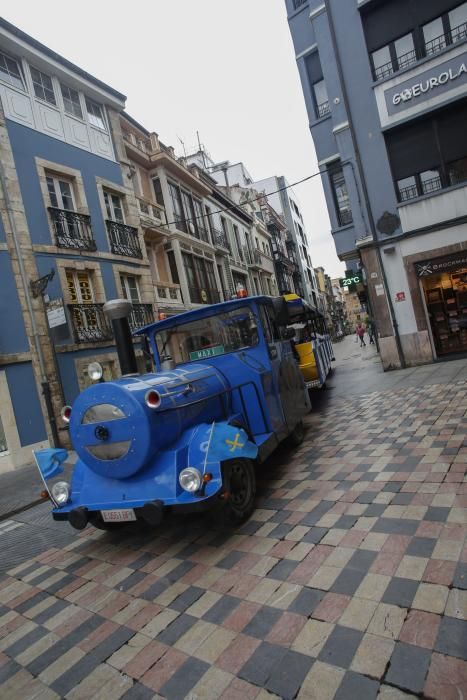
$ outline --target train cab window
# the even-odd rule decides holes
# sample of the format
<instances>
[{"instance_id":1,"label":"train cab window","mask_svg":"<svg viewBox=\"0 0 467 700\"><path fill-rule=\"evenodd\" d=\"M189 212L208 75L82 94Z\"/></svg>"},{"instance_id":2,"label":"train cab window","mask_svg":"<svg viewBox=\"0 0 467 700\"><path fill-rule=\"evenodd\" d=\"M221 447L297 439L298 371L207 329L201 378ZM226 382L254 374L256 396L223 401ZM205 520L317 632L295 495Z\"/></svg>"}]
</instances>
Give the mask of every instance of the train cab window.
<instances>
[{"instance_id":1,"label":"train cab window","mask_svg":"<svg viewBox=\"0 0 467 700\"><path fill-rule=\"evenodd\" d=\"M261 304L259 308L260 308L260 316L263 327L265 338L268 343L276 342L282 339L281 338L278 324L277 324L273 310L268 308L265 304Z\"/></svg>"},{"instance_id":2,"label":"train cab window","mask_svg":"<svg viewBox=\"0 0 467 700\"><path fill-rule=\"evenodd\" d=\"M246 349L256 346L258 342L258 329L255 317L247 306L236 310L218 314L214 316L193 321L156 333L155 338L159 356L161 362L170 358L177 364L206 359L232 352Z\"/></svg>"}]
</instances>

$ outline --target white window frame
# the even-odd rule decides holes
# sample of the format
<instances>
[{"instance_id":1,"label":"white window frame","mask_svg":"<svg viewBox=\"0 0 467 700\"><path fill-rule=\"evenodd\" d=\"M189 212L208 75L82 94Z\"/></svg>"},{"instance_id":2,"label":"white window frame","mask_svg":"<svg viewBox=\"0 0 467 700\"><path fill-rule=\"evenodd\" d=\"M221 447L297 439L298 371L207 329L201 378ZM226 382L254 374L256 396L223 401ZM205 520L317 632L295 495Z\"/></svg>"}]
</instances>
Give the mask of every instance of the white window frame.
<instances>
[{"instance_id":1,"label":"white window frame","mask_svg":"<svg viewBox=\"0 0 467 700\"><path fill-rule=\"evenodd\" d=\"M65 268L65 275L68 283L68 273L72 274L74 286L76 291L77 301L70 303L82 304L95 304L95 295L94 286L93 282L92 275L89 270L80 270L69 268ZM81 289L79 284L78 273L83 273L83 272L87 275L92 298L91 301L83 301L81 294ZM67 283L67 293L69 293L68 285Z\"/></svg>"},{"instance_id":2,"label":"white window frame","mask_svg":"<svg viewBox=\"0 0 467 700\"><path fill-rule=\"evenodd\" d=\"M103 192L104 202L106 215L107 219L116 223L121 223L125 224L124 197L119 193L114 192L110 190L104 189ZM111 197L117 197L120 201L120 207L122 214L122 221L121 221L115 217L115 210L114 203ZM111 215L109 218L109 210Z\"/></svg>"},{"instance_id":3,"label":"white window frame","mask_svg":"<svg viewBox=\"0 0 467 700\"><path fill-rule=\"evenodd\" d=\"M80 120L80 121L84 121L82 103L81 104L80 94L78 90L76 90L65 83L59 82L60 90L60 94L62 101L63 105L63 109L66 114ZM72 92L76 94L79 107L80 115L76 114L74 111L70 112L66 107L66 98L73 104L75 104L73 100L69 97L64 95L64 90Z\"/></svg>"},{"instance_id":4,"label":"white window frame","mask_svg":"<svg viewBox=\"0 0 467 700\"><path fill-rule=\"evenodd\" d=\"M93 127L101 130L102 131L107 131L107 127L105 115L104 106L87 96L85 96L85 101L87 120L89 124ZM93 120L98 118L90 109L90 105L98 107L100 114L100 119L103 125L94 123Z\"/></svg>"},{"instance_id":5,"label":"white window frame","mask_svg":"<svg viewBox=\"0 0 467 700\"><path fill-rule=\"evenodd\" d=\"M139 275L127 273L120 272L120 283L122 287L122 291L125 298L133 303L141 303L141 299L140 284ZM128 277L132 277L135 281L136 285L137 297L138 297L137 301L132 299L129 288L128 281Z\"/></svg>"},{"instance_id":6,"label":"white window frame","mask_svg":"<svg viewBox=\"0 0 467 700\"><path fill-rule=\"evenodd\" d=\"M54 82L53 77L45 73L34 66L32 65L29 66L30 72L34 98L39 100L53 107L58 108L57 96L54 87ZM44 92L44 97L37 95L35 86L39 83L34 82L33 71L37 72L41 76L41 80L40 84ZM47 86L47 90L52 90L54 100L53 102L46 98L46 94L44 85L42 81L42 76L43 76L49 79L52 87Z\"/></svg>"},{"instance_id":7,"label":"white window frame","mask_svg":"<svg viewBox=\"0 0 467 700\"><path fill-rule=\"evenodd\" d=\"M11 87L15 89L21 90L25 93L27 91L26 82L22 66L20 61L4 51L0 51L0 56L2 56L16 64L17 69L19 77L21 81L22 88L8 80L6 76L10 76L10 72L7 66L7 72L1 71L0 74L0 81Z\"/></svg>"},{"instance_id":8,"label":"white window frame","mask_svg":"<svg viewBox=\"0 0 467 700\"><path fill-rule=\"evenodd\" d=\"M73 183L72 181L62 176L54 175L50 173L46 173L46 180L52 180L53 182L55 194L59 207L57 208L67 211L71 211L76 212L76 202L74 190ZM73 205L73 210L67 209L63 206L63 198L62 193L60 187L60 182L66 183L70 188L71 197ZM47 188L50 204L50 206L54 206L50 199L50 193L48 189L48 182L47 184Z\"/></svg>"}]
</instances>

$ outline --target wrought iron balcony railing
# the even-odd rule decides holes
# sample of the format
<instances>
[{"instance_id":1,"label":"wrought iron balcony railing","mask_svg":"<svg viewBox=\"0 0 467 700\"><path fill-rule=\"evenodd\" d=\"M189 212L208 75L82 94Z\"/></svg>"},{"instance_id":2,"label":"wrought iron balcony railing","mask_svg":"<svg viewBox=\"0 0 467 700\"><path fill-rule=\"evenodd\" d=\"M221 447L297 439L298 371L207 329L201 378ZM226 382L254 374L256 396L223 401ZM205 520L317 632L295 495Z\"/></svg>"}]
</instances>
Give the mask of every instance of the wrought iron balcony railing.
<instances>
[{"instance_id":1,"label":"wrought iron balcony railing","mask_svg":"<svg viewBox=\"0 0 467 700\"><path fill-rule=\"evenodd\" d=\"M327 115L331 113L330 112L329 100L317 105L317 110L318 118L322 118Z\"/></svg>"},{"instance_id":2,"label":"wrought iron balcony railing","mask_svg":"<svg viewBox=\"0 0 467 700\"><path fill-rule=\"evenodd\" d=\"M213 241L213 243L216 247L220 247L230 251L231 250L229 242L226 233L217 229L212 228L211 232Z\"/></svg>"},{"instance_id":3,"label":"wrought iron balcony railing","mask_svg":"<svg viewBox=\"0 0 467 700\"><path fill-rule=\"evenodd\" d=\"M93 235L90 216L67 210L51 207L48 210L54 227L56 244L58 247L71 248L81 250L95 251L97 247Z\"/></svg>"},{"instance_id":4,"label":"wrought iron balcony railing","mask_svg":"<svg viewBox=\"0 0 467 700\"><path fill-rule=\"evenodd\" d=\"M154 317L154 313L151 304L133 303L132 309L129 318L129 324L132 331L151 323L155 320Z\"/></svg>"},{"instance_id":5,"label":"wrought iron balcony railing","mask_svg":"<svg viewBox=\"0 0 467 700\"><path fill-rule=\"evenodd\" d=\"M137 228L116 221L106 220L106 224L111 246L111 250L114 254L137 258L141 259L143 256L139 241Z\"/></svg>"},{"instance_id":6,"label":"wrought iron balcony railing","mask_svg":"<svg viewBox=\"0 0 467 700\"><path fill-rule=\"evenodd\" d=\"M467 21L453 28L449 31L425 43L425 51L427 56L431 55L440 51L450 45L467 38Z\"/></svg>"},{"instance_id":7,"label":"wrought iron balcony railing","mask_svg":"<svg viewBox=\"0 0 467 700\"><path fill-rule=\"evenodd\" d=\"M293 0L294 9L296 10L307 2L309 1L307 0Z\"/></svg>"},{"instance_id":8,"label":"wrought iron balcony railing","mask_svg":"<svg viewBox=\"0 0 467 700\"><path fill-rule=\"evenodd\" d=\"M338 211L338 218L339 226L344 226L352 223L353 221L353 215L351 210L349 209L343 209Z\"/></svg>"},{"instance_id":9,"label":"wrought iron balcony railing","mask_svg":"<svg viewBox=\"0 0 467 700\"><path fill-rule=\"evenodd\" d=\"M68 306L72 327L74 339L76 343L83 343L103 341L112 339L112 331L103 310L103 304L69 304Z\"/></svg>"}]
</instances>

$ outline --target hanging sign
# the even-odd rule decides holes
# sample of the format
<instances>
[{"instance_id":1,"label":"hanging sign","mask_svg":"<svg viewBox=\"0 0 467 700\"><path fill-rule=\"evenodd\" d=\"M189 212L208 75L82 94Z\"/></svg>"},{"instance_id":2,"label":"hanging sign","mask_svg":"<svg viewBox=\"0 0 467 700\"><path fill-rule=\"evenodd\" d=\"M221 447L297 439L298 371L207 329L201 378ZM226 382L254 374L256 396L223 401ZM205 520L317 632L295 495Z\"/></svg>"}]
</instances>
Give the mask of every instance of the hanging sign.
<instances>
[{"instance_id":1,"label":"hanging sign","mask_svg":"<svg viewBox=\"0 0 467 700\"><path fill-rule=\"evenodd\" d=\"M62 298L58 298L49 301L47 305L47 315L49 327L52 328L66 324L67 322Z\"/></svg>"}]
</instances>

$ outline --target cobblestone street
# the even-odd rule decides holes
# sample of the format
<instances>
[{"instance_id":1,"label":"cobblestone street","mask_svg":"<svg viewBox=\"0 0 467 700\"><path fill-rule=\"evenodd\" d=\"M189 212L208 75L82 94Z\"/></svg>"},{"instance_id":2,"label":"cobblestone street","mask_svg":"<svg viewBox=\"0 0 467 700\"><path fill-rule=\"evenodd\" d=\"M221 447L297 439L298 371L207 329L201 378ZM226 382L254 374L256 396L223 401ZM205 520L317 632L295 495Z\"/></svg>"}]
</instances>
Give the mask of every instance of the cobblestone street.
<instances>
[{"instance_id":1,"label":"cobblestone street","mask_svg":"<svg viewBox=\"0 0 467 700\"><path fill-rule=\"evenodd\" d=\"M233 533L216 530L206 516L169 520L155 533L128 528L124 533L105 533L89 528L79 536L66 524L52 523L45 503L1 523L0 540L10 568L0 581L0 696L9 699L89 698L262 700L270 697L327 700L399 700L415 696L446 700L467 697L466 567L467 380L463 361L457 371L458 379L446 382L446 373L457 372L453 362L416 370L444 375L442 383L405 382L401 373L381 374L376 356L369 356L356 388L350 389L359 355L349 338L337 349L338 365L330 389L315 404L303 446L293 452L283 447L264 467L255 514ZM30 546L19 565L13 552L21 545ZM349 394L338 390L339 381L348 382ZM355 355L346 368L345 357Z\"/></svg>"}]
</instances>

